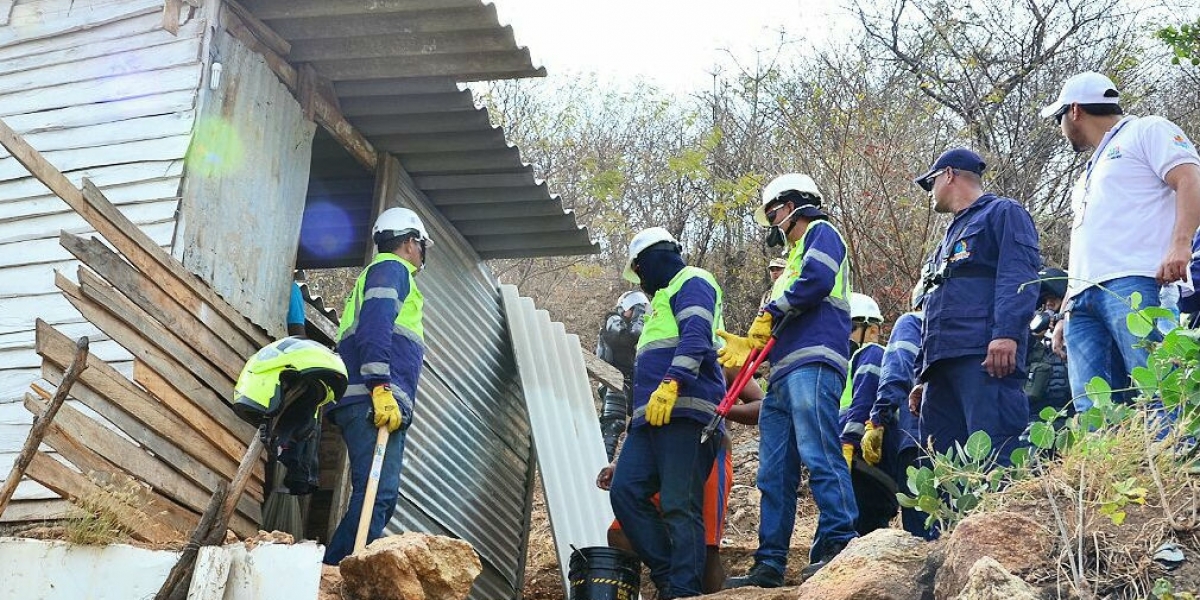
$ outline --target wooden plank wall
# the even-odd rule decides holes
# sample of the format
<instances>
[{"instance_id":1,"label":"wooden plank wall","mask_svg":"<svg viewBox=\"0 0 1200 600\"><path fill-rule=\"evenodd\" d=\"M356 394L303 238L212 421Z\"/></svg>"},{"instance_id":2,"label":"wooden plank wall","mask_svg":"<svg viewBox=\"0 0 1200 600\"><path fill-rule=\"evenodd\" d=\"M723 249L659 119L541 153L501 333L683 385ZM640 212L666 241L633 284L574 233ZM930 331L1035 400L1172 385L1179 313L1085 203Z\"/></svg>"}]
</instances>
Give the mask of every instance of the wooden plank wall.
<instances>
[{"instance_id":1,"label":"wooden plank wall","mask_svg":"<svg viewBox=\"0 0 1200 600\"><path fill-rule=\"evenodd\" d=\"M316 125L308 119L288 88L282 84L261 56L218 27L211 44L213 57L223 65L219 89L204 86L196 143L215 147L211 160L190 164L185 173L177 254L188 269L200 276L242 313L277 337L286 336L284 324L307 192L313 135Z\"/></svg>"},{"instance_id":2,"label":"wooden plank wall","mask_svg":"<svg viewBox=\"0 0 1200 600\"><path fill-rule=\"evenodd\" d=\"M204 23L185 7L177 36L162 30L163 0L17 0L5 8L7 24L0 23L0 117L57 166L76 187L89 177L119 209L159 247L169 247L173 241L185 158L195 120L197 92L201 82ZM42 361L34 350L38 317L72 339L89 334L93 357L110 363L123 376L133 376L132 354L87 322L55 285L55 270L76 284L75 258L59 244L59 231L88 235L94 228L0 148L0 469L9 466L32 419L22 404L30 384L42 375ZM5 521L63 514L63 504L51 490L28 481L17 490L15 506L4 514Z\"/></svg>"}]
</instances>

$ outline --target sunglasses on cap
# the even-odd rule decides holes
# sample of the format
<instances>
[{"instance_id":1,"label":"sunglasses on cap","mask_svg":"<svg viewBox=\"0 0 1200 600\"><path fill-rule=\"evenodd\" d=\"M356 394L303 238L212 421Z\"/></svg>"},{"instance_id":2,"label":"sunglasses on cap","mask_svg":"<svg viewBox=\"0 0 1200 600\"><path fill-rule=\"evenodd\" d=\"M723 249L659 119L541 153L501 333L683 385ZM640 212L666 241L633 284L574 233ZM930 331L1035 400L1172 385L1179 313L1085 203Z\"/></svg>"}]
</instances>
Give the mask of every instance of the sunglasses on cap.
<instances>
[{"instance_id":1,"label":"sunglasses on cap","mask_svg":"<svg viewBox=\"0 0 1200 600\"><path fill-rule=\"evenodd\" d=\"M932 173L928 176L918 182L918 185L927 192L933 191L932 190L934 183L939 176L951 170L951 167L945 167Z\"/></svg>"}]
</instances>

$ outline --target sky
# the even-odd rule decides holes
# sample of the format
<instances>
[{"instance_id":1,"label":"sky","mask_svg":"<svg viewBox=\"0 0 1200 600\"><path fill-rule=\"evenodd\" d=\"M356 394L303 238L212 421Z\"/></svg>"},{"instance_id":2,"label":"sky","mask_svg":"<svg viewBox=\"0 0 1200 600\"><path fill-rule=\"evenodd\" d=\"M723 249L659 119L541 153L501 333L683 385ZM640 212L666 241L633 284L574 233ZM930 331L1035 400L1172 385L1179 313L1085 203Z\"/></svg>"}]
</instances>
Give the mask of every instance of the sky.
<instances>
[{"instance_id":1,"label":"sky","mask_svg":"<svg viewBox=\"0 0 1200 600\"><path fill-rule=\"evenodd\" d=\"M779 46L781 28L790 43L822 44L838 27L833 23L846 20L835 0L493 0L501 23L512 25L518 44L530 48L534 64L546 67L549 77L570 73L596 73L602 80L631 81L642 78L666 90L683 93L711 88L714 64L729 63L730 57L752 66L756 50L772 51Z\"/></svg>"}]
</instances>

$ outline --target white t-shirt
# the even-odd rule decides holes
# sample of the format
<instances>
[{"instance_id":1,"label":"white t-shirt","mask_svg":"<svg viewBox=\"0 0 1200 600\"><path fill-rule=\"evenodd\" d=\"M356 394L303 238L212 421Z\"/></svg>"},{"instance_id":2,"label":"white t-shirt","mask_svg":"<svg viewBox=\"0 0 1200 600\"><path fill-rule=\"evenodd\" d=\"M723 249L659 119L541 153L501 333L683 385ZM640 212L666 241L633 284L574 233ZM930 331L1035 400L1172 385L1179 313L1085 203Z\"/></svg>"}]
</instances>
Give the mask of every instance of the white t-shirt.
<instances>
[{"instance_id":1,"label":"white t-shirt","mask_svg":"<svg viewBox=\"0 0 1200 600\"><path fill-rule=\"evenodd\" d=\"M1200 164L1195 147L1178 126L1163 118L1155 116L1140 117L1126 116L1105 135L1072 191L1073 224L1070 243L1068 298L1091 285L1126 276L1155 276L1169 245L1176 218L1176 194L1163 179L1173 167L1187 163Z\"/></svg>"}]
</instances>

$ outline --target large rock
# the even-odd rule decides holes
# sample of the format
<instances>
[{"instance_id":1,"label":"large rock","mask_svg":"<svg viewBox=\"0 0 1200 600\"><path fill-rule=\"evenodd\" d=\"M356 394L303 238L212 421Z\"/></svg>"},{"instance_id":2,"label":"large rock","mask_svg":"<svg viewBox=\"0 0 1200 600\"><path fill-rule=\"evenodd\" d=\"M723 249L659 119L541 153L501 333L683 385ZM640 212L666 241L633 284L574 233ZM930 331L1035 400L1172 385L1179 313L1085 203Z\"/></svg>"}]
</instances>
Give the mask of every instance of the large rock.
<instances>
[{"instance_id":1,"label":"large rock","mask_svg":"<svg viewBox=\"0 0 1200 600\"><path fill-rule=\"evenodd\" d=\"M937 573L935 585L935 599L944 600L956 597L967 583L971 570L981 558L991 557L1008 572L1022 579L1034 580L1053 570L1051 553L1054 546L1054 538L1044 526L1021 514L1010 512L998 512L971 516L961 522L950 535L945 545L944 561Z\"/></svg>"},{"instance_id":2,"label":"large rock","mask_svg":"<svg viewBox=\"0 0 1200 600\"><path fill-rule=\"evenodd\" d=\"M724 590L713 594L696 597L705 600L797 600L798 587L785 587L768 589L763 588L748 587ZM643 598L647 597L643 593Z\"/></svg>"},{"instance_id":3,"label":"large rock","mask_svg":"<svg viewBox=\"0 0 1200 600\"><path fill-rule=\"evenodd\" d=\"M406 532L399 535L381 538L371 543L363 551L345 558L339 566L343 580L342 591L344 597L355 600L460 600L465 599L482 568L481 562L470 544L462 540L413 532Z\"/></svg>"},{"instance_id":4,"label":"large rock","mask_svg":"<svg viewBox=\"0 0 1200 600\"><path fill-rule=\"evenodd\" d=\"M797 598L804 600L920 600L928 588L920 582L932 545L901 530L895 529L879 529L864 537L853 540L835 559L800 586Z\"/></svg>"},{"instance_id":5,"label":"large rock","mask_svg":"<svg viewBox=\"0 0 1200 600\"><path fill-rule=\"evenodd\" d=\"M1008 572L1001 564L991 557L984 557L977 561L969 571L967 583L955 600L1039 600L1039 596L1031 586L1019 578Z\"/></svg>"}]
</instances>

